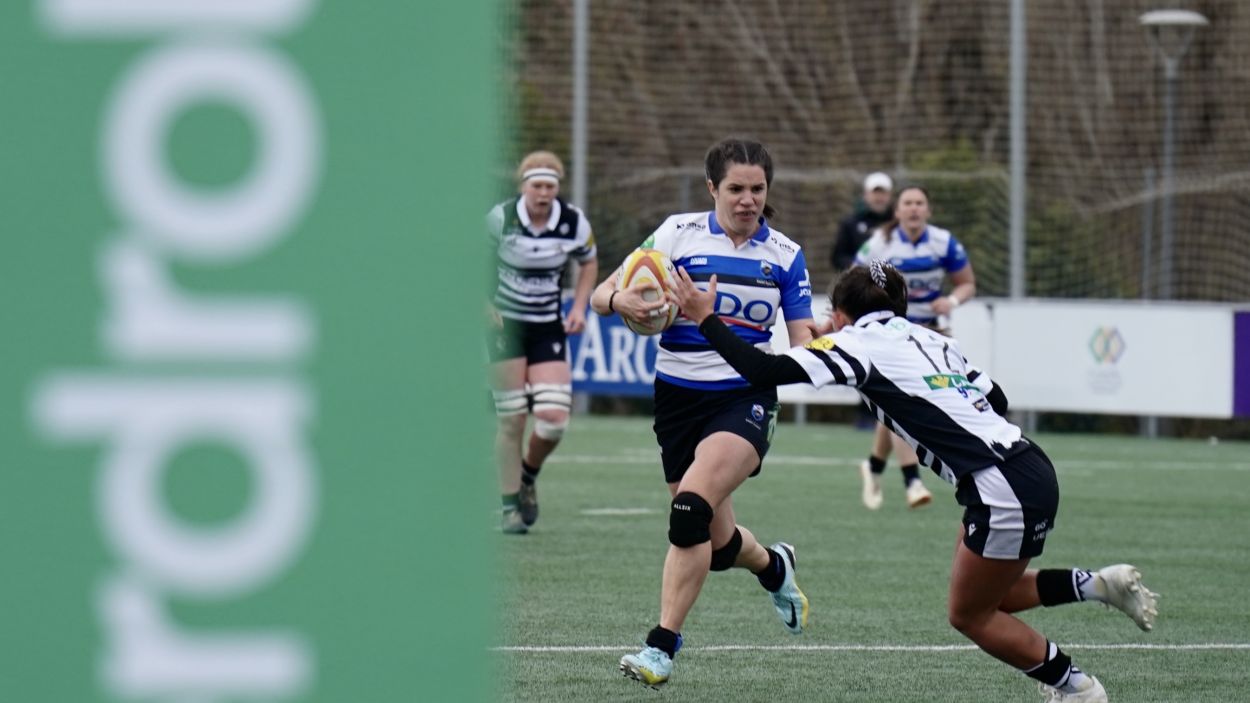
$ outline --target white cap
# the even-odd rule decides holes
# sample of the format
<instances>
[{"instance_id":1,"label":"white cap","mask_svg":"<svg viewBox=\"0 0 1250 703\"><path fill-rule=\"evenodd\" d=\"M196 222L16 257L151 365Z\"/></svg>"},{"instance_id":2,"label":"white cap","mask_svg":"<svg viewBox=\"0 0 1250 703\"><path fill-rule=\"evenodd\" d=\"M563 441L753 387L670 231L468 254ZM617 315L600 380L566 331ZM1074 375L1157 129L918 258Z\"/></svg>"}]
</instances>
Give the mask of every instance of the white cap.
<instances>
[{"instance_id":1,"label":"white cap","mask_svg":"<svg viewBox=\"0 0 1250 703\"><path fill-rule=\"evenodd\" d=\"M863 184L864 190L866 192L882 189L888 191L892 191L893 187L892 179L885 173L881 172L873 172L866 177Z\"/></svg>"}]
</instances>

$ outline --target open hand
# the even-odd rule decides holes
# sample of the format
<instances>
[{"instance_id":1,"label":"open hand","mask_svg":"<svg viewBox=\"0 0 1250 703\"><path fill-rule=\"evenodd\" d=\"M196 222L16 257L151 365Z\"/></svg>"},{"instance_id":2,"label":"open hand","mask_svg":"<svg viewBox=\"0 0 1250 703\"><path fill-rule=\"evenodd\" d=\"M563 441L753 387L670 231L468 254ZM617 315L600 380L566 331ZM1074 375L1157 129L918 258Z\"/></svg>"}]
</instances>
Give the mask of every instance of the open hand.
<instances>
[{"instance_id":1,"label":"open hand","mask_svg":"<svg viewBox=\"0 0 1250 703\"><path fill-rule=\"evenodd\" d=\"M696 286L684 267L678 267L678 274L671 287L669 296L679 307L684 315L697 324L710 315L714 313L716 297L716 276L712 275L709 281L707 290L703 291Z\"/></svg>"}]
</instances>

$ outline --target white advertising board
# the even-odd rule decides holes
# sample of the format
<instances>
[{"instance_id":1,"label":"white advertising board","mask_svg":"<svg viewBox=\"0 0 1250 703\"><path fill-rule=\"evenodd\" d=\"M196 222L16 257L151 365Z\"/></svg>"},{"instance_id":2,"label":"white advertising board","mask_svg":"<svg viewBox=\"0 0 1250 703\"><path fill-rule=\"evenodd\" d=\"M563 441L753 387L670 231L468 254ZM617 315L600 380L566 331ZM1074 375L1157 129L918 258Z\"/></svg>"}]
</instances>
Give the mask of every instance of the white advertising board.
<instances>
[{"instance_id":1,"label":"white advertising board","mask_svg":"<svg viewBox=\"0 0 1250 703\"><path fill-rule=\"evenodd\" d=\"M1231 417L1233 390L1233 318L1230 309L1179 304L1058 301L996 301L993 306L993 354L992 377L1004 387L1013 408L1038 410L1188 417Z\"/></svg>"}]
</instances>

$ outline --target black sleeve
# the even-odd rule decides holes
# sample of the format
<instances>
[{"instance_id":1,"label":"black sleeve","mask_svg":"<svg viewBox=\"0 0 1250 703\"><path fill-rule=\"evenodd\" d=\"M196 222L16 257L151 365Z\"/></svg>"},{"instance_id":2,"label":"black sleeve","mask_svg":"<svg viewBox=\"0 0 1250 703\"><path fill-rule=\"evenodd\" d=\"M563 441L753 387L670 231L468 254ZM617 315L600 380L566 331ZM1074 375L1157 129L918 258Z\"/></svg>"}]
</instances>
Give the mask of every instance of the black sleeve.
<instances>
[{"instance_id":1,"label":"black sleeve","mask_svg":"<svg viewBox=\"0 0 1250 703\"><path fill-rule=\"evenodd\" d=\"M835 271L843 271L853 266L857 253L857 224L852 217L840 222L837 238L831 253L831 263Z\"/></svg>"},{"instance_id":2,"label":"black sleeve","mask_svg":"<svg viewBox=\"0 0 1250 703\"><path fill-rule=\"evenodd\" d=\"M1005 417L1008 410L1008 400L1002 388L995 382L986 397L995 413Z\"/></svg>"},{"instance_id":3,"label":"black sleeve","mask_svg":"<svg viewBox=\"0 0 1250 703\"><path fill-rule=\"evenodd\" d=\"M811 383L810 377L797 361L787 356L777 356L763 352L739 338L714 314L709 316L699 325L699 330L718 353L739 373L754 386L771 387L796 383Z\"/></svg>"}]
</instances>

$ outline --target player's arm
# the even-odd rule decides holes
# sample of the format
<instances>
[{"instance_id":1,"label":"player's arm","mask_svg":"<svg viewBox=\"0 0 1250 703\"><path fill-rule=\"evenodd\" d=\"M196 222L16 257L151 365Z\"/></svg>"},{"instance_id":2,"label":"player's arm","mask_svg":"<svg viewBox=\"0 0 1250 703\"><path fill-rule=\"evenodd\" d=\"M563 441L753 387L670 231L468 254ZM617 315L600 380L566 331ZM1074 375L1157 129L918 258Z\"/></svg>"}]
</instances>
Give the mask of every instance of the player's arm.
<instances>
[{"instance_id":1,"label":"player's arm","mask_svg":"<svg viewBox=\"0 0 1250 703\"><path fill-rule=\"evenodd\" d=\"M995 413L1005 417L1008 410L1008 400L1002 387L981 370L968 364L966 376L968 380L981 389Z\"/></svg>"},{"instance_id":2,"label":"player's arm","mask_svg":"<svg viewBox=\"0 0 1250 703\"><path fill-rule=\"evenodd\" d=\"M711 345L738 373L755 386L770 387L795 383L811 383L810 378L804 369L791 357L767 354L744 341L731 331L714 313L716 282L715 274L709 279L707 292L699 290L683 268L679 268L678 277L670 293L672 299L682 310L686 316L699 322L699 330Z\"/></svg>"},{"instance_id":3,"label":"player's arm","mask_svg":"<svg viewBox=\"0 0 1250 703\"><path fill-rule=\"evenodd\" d=\"M952 238L947 256L942 258L942 264L947 270L952 289L949 294L934 301L933 310L940 315L948 315L952 310L976 295L976 287L975 276L972 265L968 259L962 245Z\"/></svg>"},{"instance_id":4,"label":"player's arm","mask_svg":"<svg viewBox=\"0 0 1250 703\"><path fill-rule=\"evenodd\" d=\"M825 332L813 319L811 285L804 253L801 249L796 255L790 265L781 278L780 305L785 318L790 347L803 346Z\"/></svg>"}]
</instances>

